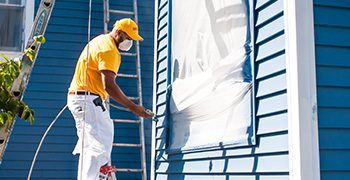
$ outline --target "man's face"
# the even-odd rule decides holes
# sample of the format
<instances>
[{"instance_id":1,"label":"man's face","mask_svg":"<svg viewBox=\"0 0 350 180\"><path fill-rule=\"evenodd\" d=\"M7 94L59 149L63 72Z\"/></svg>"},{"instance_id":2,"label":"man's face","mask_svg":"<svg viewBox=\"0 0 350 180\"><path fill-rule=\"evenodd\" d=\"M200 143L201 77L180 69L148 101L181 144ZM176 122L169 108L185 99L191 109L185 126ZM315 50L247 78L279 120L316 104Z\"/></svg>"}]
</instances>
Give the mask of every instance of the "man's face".
<instances>
[{"instance_id":1,"label":"man's face","mask_svg":"<svg viewBox=\"0 0 350 180\"><path fill-rule=\"evenodd\" d=\"M130 40L132 39L124 32L120 30L118 30L116 34L118 34L116 36L116 40L120 43L127 39Z\"/></svg>"}]
</instances>

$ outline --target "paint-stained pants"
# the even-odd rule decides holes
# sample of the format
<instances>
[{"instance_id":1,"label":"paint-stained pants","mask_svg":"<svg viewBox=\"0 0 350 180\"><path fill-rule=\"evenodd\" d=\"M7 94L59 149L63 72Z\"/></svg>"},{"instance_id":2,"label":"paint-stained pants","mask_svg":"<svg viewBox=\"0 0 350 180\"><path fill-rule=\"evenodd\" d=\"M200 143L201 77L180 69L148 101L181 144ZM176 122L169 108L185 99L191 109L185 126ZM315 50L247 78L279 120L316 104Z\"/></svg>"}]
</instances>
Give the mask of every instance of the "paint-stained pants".
<instances>
[{"instance_id":1,"label":"paint-stained pants","mask_svg":"<svg viewBox=\"0 0 350 180\"><path fill-rule=\"evenodd\" d=\"M108 163L112 149L113 138L114 134L114 129L112 120L110 118L108 110L102 112L102 107L93 105L93 100L98 96L91 95L87 95L85 105L84 104L84 95L68 95L67 101L68 107L72 114L75 120L78 138L78 141L73 152L73 155L80 154L79 158L78 173L78 180L99 180L99 170L102 165Z\"/></svg>"}]
</instances>

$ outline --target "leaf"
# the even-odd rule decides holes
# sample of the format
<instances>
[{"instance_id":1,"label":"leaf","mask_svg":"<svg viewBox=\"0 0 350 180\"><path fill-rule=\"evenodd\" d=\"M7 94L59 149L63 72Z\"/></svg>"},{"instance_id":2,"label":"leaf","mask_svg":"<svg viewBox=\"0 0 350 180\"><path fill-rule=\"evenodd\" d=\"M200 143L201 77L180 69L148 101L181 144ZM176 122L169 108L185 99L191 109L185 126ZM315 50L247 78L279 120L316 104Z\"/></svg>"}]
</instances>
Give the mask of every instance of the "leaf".
<instances>
[{"instance_id":1,"label":"leaf","mask_svg":"<svg viewBox=\"0 0 350 180\"><path fill-rule=\"evenodd\" d=\"M4 75L4 79L6 83L6 88L8 88L8 89L12 86L13 80L9 74L5 74L7 75Z\"/></svg>"},{"instance_id":2,"label":"leaf","mask_svg":"<svg viewBox=\"0 0 350 180\"><path fill-rule=\"evenodd\" d=\"M17 57L18 58L14 58L13 60L17 65L19 70L20 70L21 64L21 59Z\"/></svg>"},{"instance_id":3,"label":"leaf","mask_svg":"<svg viewBox=\"0 0 350 180\"><path fill-rule=\"evenodd\" d=\"M8 63L10 60L10 58L9 58L5 55L1 53L0 52L0 56L3 57Z\"/></svg>"},{"instance_id":4,"label":"leaf","mask_svg":"<svg viewBox=\"0 0 350 180\"><path fill-rule=\"evenodd\" d=\"M8 121L7 126L10 127L11 127L12 124L14 119L15 119L16 116L11 112L9 111L8 113L7 111L9 118L7 121Z\"/></svg>"},{"instance_id":5,"label":"leaf","mask_svg":"<svg viewBox=\"0 0 350 180\"><path fill-rule=\"evenodd\" d=\"M30 114L30 113L27 107L26 106L21 116L22 119L27 120L29 118Z\"/></svg>"},{"instance_id":6,"label":"leaf","mask_svg":"<svg viewBox=\"0 0 350 180\"><path fill-rule=\"evenodd\" d=\"M25 106L23 102L24 101L20 101L18 107L17 108L17 112L18 116L22 117L23 111L24 113Z\"/></svg>"},{"instance_id":7,"label":"leaf","mask_svg":"<svg viewBox=\"0 0 350 180\"><path fill-rule=\"evenodd\" d=\"M0 97L0 102L4 102L5 103L8 97L8 95L7 91L3 88L1 88ZM2 106L1 108L3 108Z\"/></svg>"},{"instance_id":8,"label":"leaf","mask_svg":"<svg viewBox=\"0 0 350 180\"><path fill-rule=\"evenodd\" d=\"M32 62L33 61L35 57L35 51L33 49L29 48L27 49L25 49L24 52L29 58Z\"/></svg>"},{"instance_id":9,"label":"leaf","mask_svg":"<svg viewBox=\"0 0 350 180\"><path fill-rule=\"evenodd\" d=\"M13 112L17 111L17 107L19 102L17 99L13 98L11 98L7 103L6 107L7 105L6 110L9 111Z\"/></svg>"},{"instance_id":10,"label":"leaf","mask_svg":"<svg viewBox=\"0 0 350 180\"><path fill-rule=\"evenodd\" d=\"M28 119L29 123L32 124L33 124L34 120L34 111L30 109L29 108L30 114L30 115Z\"/></svg>"},{"instance_id":11,"label":"leaf","mask_svg":"<svg viewBox=\"0 0 350 180\"><path fill-rule=\"evenodd\" d=\"M45 37L42 35L38 35L40 36L34 36L34 38L33 38L36 42L44 44L46 41Z\"/></svg>"},{"instance_id":12,"label":"leaf","mask_svg":"<svg viewBox=\"0 0 350 180\"><path fill-rule=\"evenodd\" d=\"M2 112L0 115L0 126L2 126L8 121L9 117L7 113L6 112Z\"/></svg>"}]
</instances>

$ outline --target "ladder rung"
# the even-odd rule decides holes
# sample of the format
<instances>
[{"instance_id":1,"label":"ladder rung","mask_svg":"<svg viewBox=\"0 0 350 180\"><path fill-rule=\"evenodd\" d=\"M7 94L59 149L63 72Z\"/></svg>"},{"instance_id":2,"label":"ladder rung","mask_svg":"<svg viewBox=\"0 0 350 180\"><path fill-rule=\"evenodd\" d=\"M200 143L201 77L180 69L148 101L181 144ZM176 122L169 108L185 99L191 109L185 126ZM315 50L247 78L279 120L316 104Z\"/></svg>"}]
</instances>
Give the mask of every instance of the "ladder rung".
<instances>
[{"instance_id":1,"label":"ladder rung","mask_svg":"<svg viewBox=\"0 0 350 180\"><path fill-rule=\"evenodd\" d=\"M134 15L134 12L130 11L118 10L111 10L110 8L109 12L115 14L131 15Z\"/></svg>"},{"instance_id":2,"label":"ladder rung","mask_svg":"<svg viewBox=\"0 0 350 180\"><path fill-rule=\"evenodd\" d=\"M140 123L140 120L136 120L122 119L114 119L113 122L120 123L133 123L137 124Z\"/></svg>"},{"instance_id":3,"label":"ladder rung","mask_svg":"<svg viewBox=\"0 0 350 180\"><path fill-rule=\"evenodd\" d=\"M117 77L128 78L137 78L138 76L134 74L118 74Z\"/></svg>"},{"instance_id":4,"label":"ladder rung","mask_svg":"<svg viewBox=\"0 0 350 180\"><path fill-rule=\"evenodd\" d=\"M120 143L113 143L113 146L116 147L141 147L141 144L134 144Z\"/></svg>"},{"instance_id":5,"label":"ladder rung","mask_svg":"<svg viewBox=\"0 0 350 180\"><path fill-rule=\"evenodd\" d=\"M123 56L136 56L136 53L131 53L121 52L119 53Z\"/></svg>"},{"instance_id":6,"label":"ladder rung","mask_svg":"<svg viewBox=\"0 0 350 180\"><path fill-rule=\"evenodd\" d=\"M137 97L128 97L128 99L133 100L139 100L141 98Z\"/></svg>"},{"instance_id":7,"label":"ladder rung","mask_svg":"<svg viewBox=\"0 0 350 180\"><path fill-rule=\"evenodd\" d=\"M123 111L130 111L130 109L120 106L110 103L106 103L113 107Z\"/></svg>"},{"instance_id":8,"label":"ladder rung","mask_svg":"<svg viewBox=\"0 0 350 180\"><path fill-rule=\"evenodd\" d=\"M141 169L127 169L117 168L117 172L143 172L143 170Z\"/></svg>"}]
</instances>

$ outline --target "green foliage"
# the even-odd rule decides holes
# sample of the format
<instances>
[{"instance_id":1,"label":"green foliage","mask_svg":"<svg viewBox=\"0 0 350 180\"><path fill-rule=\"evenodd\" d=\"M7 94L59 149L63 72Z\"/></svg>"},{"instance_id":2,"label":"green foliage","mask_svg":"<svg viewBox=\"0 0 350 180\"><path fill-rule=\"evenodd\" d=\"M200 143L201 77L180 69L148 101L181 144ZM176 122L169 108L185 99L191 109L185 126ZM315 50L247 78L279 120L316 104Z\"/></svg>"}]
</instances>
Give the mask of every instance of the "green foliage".
<instances>
[{"instance_id":1,"label":"green foliage","mask_svg":"<svg viewBox=\"0 0 350 180\"><path fill-rule=\"evenodd\" d=\"M27 48L29 49L25 49L24 52L29 58L29 59L33 61L33 60L35 57L35 51L33 49Z\"/></svg>"},{"instance_id":2,"label":"green foliage","mask_svg":"<svg viewBox=\"0 0 350 180\"><path fill-rule=\"evenodd\" d=\"M35 36L34 39L36 42L44 44L46 41L45 37L42 35L38 35L40 36Z\"/></svg>"},{"instance_id":3,"label":"green foliage","mask_svg":"<svg viewBox=\"0 0 350 180\"><path fill-rule=\"evenodd\" d=\"M16 98L11 92L11 88L13 83L15 79L19 76L21 68L21 62L20 58L15 58L13 59L9 58L3 54L0 54L0 57L2 57L3 61L0 61L0 127L4 126L7 122L10 127L15 117L18 116L31 124L34 122L34 111L29 108L23 101ZM24 51L27 56L33 61L36 55L34 50L30 47ZM41 43L45 43L45 38L41 35L39 36L35 36L33 44L31 46Z\"/></svg>"}]
</instances>

